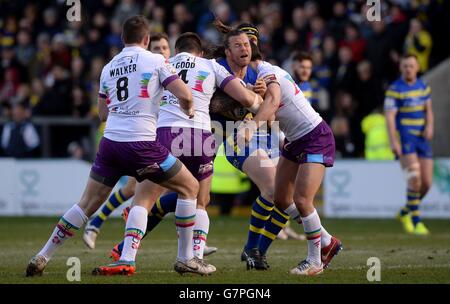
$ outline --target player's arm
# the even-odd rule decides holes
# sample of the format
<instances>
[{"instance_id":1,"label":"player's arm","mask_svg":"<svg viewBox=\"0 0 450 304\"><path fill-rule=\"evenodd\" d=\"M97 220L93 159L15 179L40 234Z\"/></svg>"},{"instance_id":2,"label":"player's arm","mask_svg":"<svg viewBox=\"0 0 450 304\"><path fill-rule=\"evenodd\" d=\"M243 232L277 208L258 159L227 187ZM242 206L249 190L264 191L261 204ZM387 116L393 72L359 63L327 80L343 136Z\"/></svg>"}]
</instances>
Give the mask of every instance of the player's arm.
<instances>
[{"instance_id":1,"label":"player's arm","mask_svg":"<svg viewBox=\"0 0 450 304\"><path fill-rule=\"evenodd\" d=\"M267 89L264 100L255 116L254 115L253 121L256 122L256 127L260 126L264 123L275 119L275 114L280 105L281 95L281 91L279 83L276 81L272 81L267 84Z\"/></svg>"},{"instance_id":2,"label":"player's arm","mask_svg":"<svg viewBox=\"0 0 450 304\"><path fill-rule=\"evenodd\" d=\"M160 58L160 65L158 70L161 82L164 87L169 91L177 98L179 102L180 108L185 114L191 118L194 116L194 112L192 92L182 80L178 76L174 67L161 55Z\"/></svg>"},{"instance_id":3,"label":"player's arm","mask_svg":"<svg viewBox=\"0 0 450 304\"><path fill-rule=\"evenodd\" d=\"M229 73L224 67L219 64L214 60L211 60L212 68L216 76L216 85L221 89L234 100L240 103L243 107L247 108L251 111L258 106L262 102L262 98L252 91L245 88L245 84L239 79Z\"/></svg>"},{"instance_id":4,"label":"player's arm","mask_svg":"<svg viewBox=\"0 0 450 304\"><path fill-rule=\"evenodd\" d=\"M176 96L179 101L180 109L188 116L192 118L194 116L193 99L191 90L187 87L187 86L181 79L177 78L169 83L166 87L166 89L170 91L170 92Z\"/></svg>"},{"instance_id":5,"label":"player's arm","mask_svg":"<svg viewBox=\"0 0 450 304\"><path fill-rule=\"evenodd\" d=\"M248 108L250 111L257 108L261 104L262 100L261 96L252 91L245 88L241 83L239 79L233 78L223 87L223 91L233 99L240 103L243 107Z\"/></svg>"},{"instance_id":6,"label":"player's arm","mask_svg":"<svg viewBox=\"0 0 450 304\"><path fill-rule=\"evenodd\" d=\"M279 83L274 81L267 84L267 89L263 103L260 105L259 109L254 117L252 121L245 121L243 125L241 125L240 129L237 134L238 142L242 142L241 137L245 143L249 143L252 137L254 132L261 126L265 123L269 123L275 119L275 113L279 106L281 94Z\"/></svg>"},{"instance_id":7,"label":"player's arm","mask_svg":"<svg viewBox=\"0 0 450 304\"><path fill-rule=\"evenodd\" d=\"M105 122L106 121L108 117L109 111L107 104L108 94L107 86L105 82L105 77L107 68L107 64L102 70L100 77L99 89L98 96L98 101L97 105L98 109L98 115L101 122Z\"/></svg>"},{"instance_id":8,"label":"player's arm","mask_svg":"<svg viewBox=\"0 0 450 304\"><path fill-rule=\"evenodd\" d=\"M241 106L241 104L225 93L221 90L217 89L215 93L213 95L210 102L210 106L209 109L210 113L221 113L231 111L235 109L236 108Z\"/></svg>"},{"instance_id":9,"label":"player's arm","mask_svg":"<svg viewBox=\"0 0 450 304\"><path fill-rule=\"evenodd\" d=\"M397 156L401 156L401 147L396 131L396 117L398 110L397 97L398 93L396 91L394 86L391 86L386 92L384 103L384 110L386 121L391 150Z\"/></svg>"},{"instance_id":10,"label":"player's arm","mask_svg":"<svg viewBox=\"0 0 450 304\"><path fill-rule=\"evenodd\" d=\"M281 100L281 91L279 79L277 77L275 69L271 64L259 61L256 61L257 65L258 75L258 79L262 79L267 89L265 93L264 100L255 116L254 116L253 120L256 124L255 127L258 127L265 123L269 123L275 119L275 114L279 107Z\"/></svg>"},{"instance_id":11,"label":"player's arm","mask_svg":"<svg viewBox=\"0 0 450 304\"><path fill-rule=\"evenodd\" d=\"M400 156L401 154L401 148L400 143L396 135L396 125L395 118L397 114L397 110L391 110L385 110L385 114L388 133L389 137L390 145L392 151L395 155Z\"/></svg>"},{"instance_id":12,"label":"player's arm","mask_svg":"<svg viewBox=\"0 0 450 304\"><path fill-rule=\"evenodd\" d=\"M98 99L98 113L100 121L105 122L107 119L109 112L106 102L106 99L99 96Z\"/></svg>"},{"instance_id":13,"label":"player's arm","mask_svg":"<svg viewBox=\"0 0 450 304\"><path fill-rule=\"evenodd\" d=\"M434 133L434 114L432 109L432 105L431 98L426 101L425 106L425 112L426 116L425 127L423 134L424 138L428 140L432 140Z\"/></svg>"}]
</instances>

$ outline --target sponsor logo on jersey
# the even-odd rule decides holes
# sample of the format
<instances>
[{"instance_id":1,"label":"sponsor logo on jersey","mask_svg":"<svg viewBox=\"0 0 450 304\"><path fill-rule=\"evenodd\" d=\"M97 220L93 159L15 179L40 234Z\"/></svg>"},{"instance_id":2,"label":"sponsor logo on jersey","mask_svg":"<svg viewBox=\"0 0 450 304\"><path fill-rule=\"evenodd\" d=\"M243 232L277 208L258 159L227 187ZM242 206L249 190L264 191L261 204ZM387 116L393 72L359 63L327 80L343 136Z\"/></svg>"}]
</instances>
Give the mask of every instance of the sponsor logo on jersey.
<instances>
[{"instance_id":1,"label":"sponsor logo on jersey","mask_svg":"<svg viewBox=\"0 0 450 304\"><path fill-rule=\"evenodd\" d=\"M140 86L140 92L139 97L144 98L150 98L148 91L148 84L152 76L152 73L144 73L141 75Z\"/></svg>"},{"instance_id":2,"label":"sponsor logo on jersey","mask_svg":"<svg viewBox=\"0 0 450 304\"><path fill-rule=\"evenodd\" d=\"M203 89L203 83L210 73L203 71L198 71L198 75L196 76L195 85L193 88L193 90L195 90L199 92L204 92Z\"/></svg>"},{"instance_id":3,"label":"sponsor logo on jersey","mask_svg":"<svg viewBox=\"0 0 450 304\"><path fill-rule=\"evenodd\" d=\"M110 112L116 114L120 114L133 116L141 114L139 110L131 110L125 109L119 106L112 107Z\"/></svg>"}]
</instances>

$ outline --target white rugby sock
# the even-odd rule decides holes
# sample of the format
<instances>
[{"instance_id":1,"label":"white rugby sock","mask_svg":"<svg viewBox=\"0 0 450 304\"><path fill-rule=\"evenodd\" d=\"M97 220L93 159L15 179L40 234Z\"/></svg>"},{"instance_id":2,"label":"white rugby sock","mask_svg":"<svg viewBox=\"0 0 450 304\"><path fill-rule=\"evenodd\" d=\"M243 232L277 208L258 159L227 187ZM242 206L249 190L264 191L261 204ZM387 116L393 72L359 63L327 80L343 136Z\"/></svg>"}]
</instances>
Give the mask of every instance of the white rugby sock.
<instances>
[{"instance_id":1,"label":"white rugby sock","mask_svg":"<svg viewBox=\"0 0 450 304\"><path fill-rule=\"evenodd\" d=\"M86 223L88 219L82 209L76 204L69 209L60 219L52 234L49 239L45 245L38 254L44 256L48 262L57 248L63 245L66 240L74 235L75 231L82 227L82 225Z\"/></svg>"},{"instance_id":2,"label":"white rugby sock","mask_svg":"<svg viewBox=\"0 0 450 304\"><path fill-rule=\"evenodd\" d=\"M175 222L177 230L178 236L178 252L177 259L183 262L186 262L194 257L193 252L193 228L195 223L196 211L196 199L178 199L175 212Z\"/></svg>"},{"instance_id":3,"label":"white rugby sock","mask_svg":"<svg viewBox=\"0 0 450 304\"><path fill-rule=\"evenodd\" d=\"M327 247L331 242L331 238L332 236L327 232L323 226L321 228L321 248Z\"/></svg>"},{"instance_id":4,"label":"white rugby sock","mask_svg":"<svg viewBox=\"0 0 450 304\"><path fill-rule=\"evenodd\" d=\"M317 266L321 264L321 224L319 216L314 208L314 212L307 216L302 218L305 233L307 238L308 246L308 252L307 261Z\"/></svg>"},{"instance_id":5,"label":"white rugby sock","mask_svg":"<svg viewBox=\"0 0 450 304\"><path fill-rule=\"evenodd\" d=\"M299 212L294 203L293 202L285 211L286 213L290 215L290 217L301 224L301 218ZM323 226L321 226L321 248L323 248L329 245L331 241L331 235L327 232Z\"/></svg>"},{"instance_id":6,"label":"white rugby sock","mask_svg":"<svg viewBox=\"0 0 450 304\"><path fill-rule=\"evenodd\" d=\"M144 231L146 231L148 213L147 209L141 206L134 206L130 210L126 225L124 244L120 260L125 261L135 261L136 255L139 248L141 239L144 235Z\"/></svg>"},{"instance_id":7,"label":"white rugby sock","mask_svg":"<svg viewBox=\"0 0 450 304\"><path fill-rule=\"evenodd\" d=\"M209 219L208 214L205 209L197 209L196 212L195 224L193 230L193 254L199 258L203 260L203 253L205 246L209 230L209 226L210 222Z\"/></svg>"}]
</instances>

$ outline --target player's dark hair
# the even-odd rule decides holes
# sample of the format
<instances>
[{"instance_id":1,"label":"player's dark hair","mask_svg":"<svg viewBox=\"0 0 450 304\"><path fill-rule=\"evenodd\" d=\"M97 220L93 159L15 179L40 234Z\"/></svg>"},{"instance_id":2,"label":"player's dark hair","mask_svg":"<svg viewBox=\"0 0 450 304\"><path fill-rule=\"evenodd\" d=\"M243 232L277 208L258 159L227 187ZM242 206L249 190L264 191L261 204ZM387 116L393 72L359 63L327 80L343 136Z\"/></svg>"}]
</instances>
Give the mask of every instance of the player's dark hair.
<instances>
[{"instance_id":1,"label":"player's dark hair","mask_svg":"<svg viewBox=\"0 0 450 304\"><path fill-rule=\"evenodd\" d=\"M312 62L313 61L312 57L309 53L305 52L298 52L293 58L294 63L296 61L303 62L301 61L307 60Z\"/></svg>"},{"instance_id":2,"label":"player's dark hair","mask_svg":"<svg viewBox=\"0 0 450 304\"><path fill-rule=\"evenodd\" d=\"M219 32L223 34L227 34L234 30L235 30L239 30L243 32L248 36L254 36L259 42L259 32L256 26L251 23L243 23L237 26L237 28L235 29L233 27L225 25L223 22L216 18L213 23L213 24L217 30Z\"/></svg>"},{"instance_id":3,"label":"player's dark hair","mask_svg":"<svg viewBox=\"0 0 450 304\"><path fill-rule=\"evenodd\" d=\"M202 48L203 54L203 58L209 59L213 59L218 58L223 56L215 56L219 53L218 49L222 47L208 41L203 41ZM223 52L222 50L221 55Z\"/></svg>"},{"instance_id":4,"label":"player's dark hair","mask_svg":"<svg viewBox=\"0 0 450 304\"><path fill-rule=\"evenodd\" d=\"M230 26L225 25L222 21L216 18L213 22L214 27L218 30L217 31L223 34L226 34L233 30L234 29Z\"/></svg>"},{"instance_id":5,"label":"player's dark hair","mask_svg":"<svg viewBox=\"0 0 450 304\"><path fill-rule=\"evenodd\" d=\"M230 38L242 35L243 34L245 34L246 33L242 31L237 29L234 29L227 33L224 38L224 46L225 48L229 48L230 46Z\"/></svg>"},{"instance_id":6,"label":"player's dark hair","mask_svg":"<svg viewBox=\"0 0 450 304\"><path fill-rule=\"evenodd\" d=\"M260 60L262 60L262 55L258 47L254 42L250 41L250 42L252 53L251 61Z\"/></svg>"},{"instance_id":7,"label":"player's dark hair","mask_svg":"<svg viewBox=\"0 0 450 304\"><path fill-rule=\"evenodd\" d=\"M156 34L151 34L150 41L150 45L152 42L159 41L162 39L165 39L169 44L169 39L167 35L168 34L162 33L154 33Z\"/></svg>"},{"instance_id":8,"label":"player's dark hair","mask_svg":"<svg viewBox=\"0 0 450 304\"><path fill-rule=\"evenodd\" d=\"M179 52L192 52L201 53L202 51L202 42L200 38L196 33L190 32L186 32L182 34L181 34L176 41L175 45L175 49Z\"/></svg>"},{"instance_id":9,"label":"player's dark hair","mask_svg":"<svg viewBox=\"0 0 450 304\"><path fill-rule=\"evenodd\" d=\"M150 25L146 17L140 15L136 15L126 19L122 27L122 39L125 44L140 43L146 36L150 34Z\"/></svg>"}]
</instances>

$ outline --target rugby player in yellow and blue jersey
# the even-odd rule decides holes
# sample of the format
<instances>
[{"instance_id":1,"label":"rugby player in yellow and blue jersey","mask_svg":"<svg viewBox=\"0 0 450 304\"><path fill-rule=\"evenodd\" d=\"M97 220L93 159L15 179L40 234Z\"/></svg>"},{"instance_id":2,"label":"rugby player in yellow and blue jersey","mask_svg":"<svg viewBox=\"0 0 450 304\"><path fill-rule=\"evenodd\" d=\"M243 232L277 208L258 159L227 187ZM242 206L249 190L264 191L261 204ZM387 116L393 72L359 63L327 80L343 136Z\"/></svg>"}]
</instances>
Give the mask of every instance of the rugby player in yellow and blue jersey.
<instances>
[{"instance_id":1,"label":"rugby player in yellow and blue jersey","mask_svg":"<svg viewBox=\"0 0 450 304\"><path fill-rule=\"evenodd\" d=\"M430 232L421 221L419 207L422 199L428 192L432 184L433 166L432 152L430 141L433 136L433 115L431 101L431 88L416 76L420 68L416 55L407 54L401 58L400 65L401 77L391 84L385 95L385 112L389 135L391 148L394 153L399 159L407 180L407 205L398 213L398 218L401 222L406 232L418 235L426 235Z\"/></svg>"}]
</instances>

